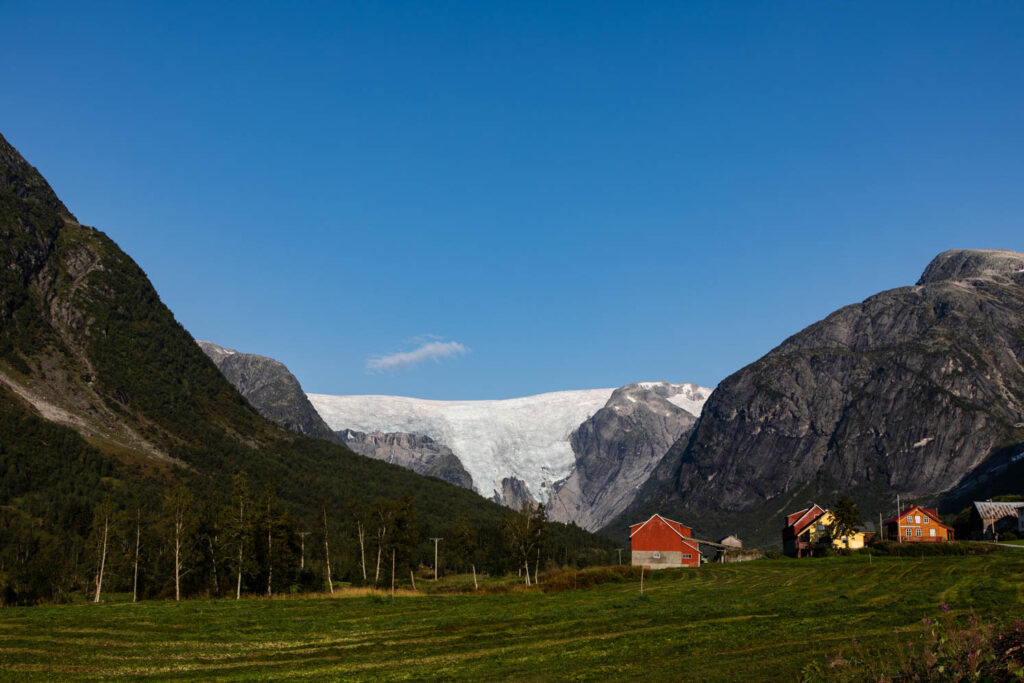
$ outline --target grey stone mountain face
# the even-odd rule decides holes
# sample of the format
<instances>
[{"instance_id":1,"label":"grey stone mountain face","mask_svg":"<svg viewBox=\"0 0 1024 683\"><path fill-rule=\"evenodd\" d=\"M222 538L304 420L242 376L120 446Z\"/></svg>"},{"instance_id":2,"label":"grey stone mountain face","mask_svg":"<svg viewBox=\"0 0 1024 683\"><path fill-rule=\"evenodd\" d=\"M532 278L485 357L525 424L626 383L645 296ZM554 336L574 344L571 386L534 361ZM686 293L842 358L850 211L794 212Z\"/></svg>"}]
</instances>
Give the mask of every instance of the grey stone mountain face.
<instances>
[{"instance_id":1,"label":"grey stone mountain face","mask_svg":"<svg viewBox=\"0 0 1024 683\"><path fill-rule=\"evenodd\" d=\"M492 500L497 503L515 510L521 509L523 503L527 503L534 504L536 501L529 491L528 487L521 479L514 477L506 477L502 479L502 488L501 493L497 492L492 496Z\"/></svg>"},{"instance_id":2,"label":"grey stone mountain face","mask_svg":"<svg viewBox=\"0 0 1024 683\"><path fill-rule=\"evenodd\" d=\"M300 384L284 364L276 360L254 354L242 353L205 341L197 341L198 345L215 364L228 381L240 392L261 415L274 422L289 429L309 436L337 441L336 436L311 405Z\"/></svg>"},{"instance_id":3,"label":"grey stone mountain face","mask_svg":"<svg viewBox=\"0 0 1024 683\"><path fill-rule=\"evenodd\" d=\"M641 496L648 500L674 501L680 510L734 516L777 500L781 511L791 496L811 491L828 493L873 489L887 496L898 490L905 498L933 498L972 477L995 454L1024 443L1024 253L961 250L942 253L926 268L919 285L887 291L840 310L790 338L762 358L729 377L713 392L693 433L679 440L656 470Z\"/></svg>"},{"instance_id":4,"label":"grey stone mountain face","mask_svg":"<svg viewBox=\"0 0 1024 683\"><path fill-rule=\"evenodd\" d=\"M336 433L341 442L357 453L404 467L420 474L436 477L453 484L473 490L472 478L460 461L449 448L424 435L404 433L384 433L380 432L366 433L350 430L343 430Z\"/></svg>"},{"instance_id":5,"label":"grey stone mountain face","mask_svg":"<svg viewBox=\"0 0 1024 683\"><path fill-rule=\"evenodd\" d=\"M588 530L600 529L633 502L639 488L646 480L672 444L691 429L697 418L685 410L669 402L666 398L682 390L680 386L665 383L656 385L634 384L617 389L604 407L576 429L570 440L576 459L575 469L567 479L557 485L548 502L549 517L558 521L571 521Z\"/></svg>"}]
</instances>

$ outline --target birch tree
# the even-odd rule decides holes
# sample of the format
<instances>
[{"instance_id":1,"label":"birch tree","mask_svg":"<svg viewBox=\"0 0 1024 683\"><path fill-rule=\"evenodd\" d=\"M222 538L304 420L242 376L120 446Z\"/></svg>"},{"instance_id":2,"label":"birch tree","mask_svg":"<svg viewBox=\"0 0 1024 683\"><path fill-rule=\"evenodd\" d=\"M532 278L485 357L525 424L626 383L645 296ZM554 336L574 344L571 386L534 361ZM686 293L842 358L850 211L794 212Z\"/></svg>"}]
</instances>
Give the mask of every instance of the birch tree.
<instances>
[{"instance_id":1,"label":"birch tree","mask_svg":"<svg viewBox=\"0 0 1024 683\"><path fill-rule=\"evenodd\" d=\"M530 559L535 553L539 552L540 544L543 538L547 521L545 508L543 504L534 504L527 501L523 503L519 511L510 514L504 519L502 527L502 535L507 549L514 559L516 564L523 568L526 585L531 585L530 573Z\"/></svg>"},{"instance_id":2,"label":"birch tree","mask_svg":"<svg viewBox=\"0 0 1024 683\"><path fill-rule=\"evenodd\" d=\"M165 519L171 538L175 600L179 601L181 597L181 578L187 573L186 562L191 559L191 545L194 520L194 516L192 511L194 499L190 491L184 484L179 482L165 493L164 504Z\"/></svg>"},{"instance_id":3,"label":"birch tree","mask_svg":"<svg viewBox=\"0 0 1024 683\"><path fill-rule=\"evenodd\" d=\"M260 512L261 516L260 531L265 541L265 551L264 558L266 569L266 584L265 588L267 597L272 597L273 591L274 564L281 566L288 556L287 539L287 522L280 508L275 490L269 483L265 488L260 500Z\"/></svg>"},{"instance_id":4,"label":"birch tree","mask_svg":"<svg viewBox=\"0 0 1024 683\"><path fill-rule=\"evenodd\" d=\"M326 503L321 500L320 507L320 515L322 519L322 525L326 573L326 577L330 593L334 595L333 582L331 572L329 542L329 529Z\"/></svg>"},{"instance_id":5,"label":"birch tree","mask_svg":"<svg viewBox=\"0 0 1024 683\"><path fill-rule=\"evenodd\" d=\"M227 516L227 532L230 546L232 550L236 577L236 600L240 599L243 585L243 574L248 571L251 561L249 554L251 543L253 504L247 476L243 471L233 476L232 494Z\"/></svg>"},{"instance_id":6,"label":"birch tree","mask_svg":"<svg viewBox=\"0 0 1024 683\"><path fill-rule=\"evenodd\" d=\"M115 508L108 495L97 507L94 518L93 526L97 544L97 568L96 572L94 602L98 604L101 600L102 590L106 567L109 542L112 523L112 518L115 513Z\"/></svg>"}]
</instances>

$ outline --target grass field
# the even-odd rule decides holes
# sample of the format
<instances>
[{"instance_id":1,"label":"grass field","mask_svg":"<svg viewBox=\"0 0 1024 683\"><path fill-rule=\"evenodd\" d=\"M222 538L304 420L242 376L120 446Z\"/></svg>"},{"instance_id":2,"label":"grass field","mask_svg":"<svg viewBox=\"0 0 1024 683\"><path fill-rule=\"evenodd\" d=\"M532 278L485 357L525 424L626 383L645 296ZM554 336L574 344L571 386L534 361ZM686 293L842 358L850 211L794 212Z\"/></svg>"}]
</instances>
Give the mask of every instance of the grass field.
<instances>
[{"instance_id":1,"label":"grass field","mask_svg":"<svg viewBox=\"0 0 1024 683\"><path fill-rule=\"evenodd\" d=\"M384 596L355 591L345 597L260 600L80 604L0 610L0 677L7 679L104 678L121 674L167 679L193 677L205 680L302 677L367 679L438 678L509 679L797 679L807 662L848 647L854 636L869 647L890 648L920 630L923 615L935 616L945 602L955 615L973 608L986 617L1002 618L1024 614L1024 551L1007 548L990 555L914 558L843 557L807 560L770 560L661 572L646 583L647 595L642 599L633 580L556 593L520 592L506 594L400 595L393 603Z\"/></svg>"}]
</instances>

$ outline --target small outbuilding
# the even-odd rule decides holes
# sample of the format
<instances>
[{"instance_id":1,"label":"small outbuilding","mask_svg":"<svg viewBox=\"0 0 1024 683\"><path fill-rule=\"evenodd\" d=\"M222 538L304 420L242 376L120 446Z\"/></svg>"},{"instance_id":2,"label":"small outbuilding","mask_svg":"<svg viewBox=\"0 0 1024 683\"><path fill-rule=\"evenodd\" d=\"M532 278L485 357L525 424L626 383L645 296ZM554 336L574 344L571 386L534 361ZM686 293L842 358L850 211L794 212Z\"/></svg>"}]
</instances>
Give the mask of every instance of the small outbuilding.
<instances>
[{"instance_id":1,"label":"small outbuilding","mask_svg":"<svg viewBox=\"0 0 1024 683\"><path fill-rule=\"evenodd\" d=\"M647 520L630 526L631 560L632 565L648 567L652 569L687 567L699 567L701 560L698 542L692 538L692 529L678 522L664 518L657 513Z\"/></svg>"},{"instance_id":2,"label":"small outbuilding","mask_svg":"<svg viewBox=\"0 0 1024 683\"><path fill-rule=\"evenodd\" d=\"M743 547L742 540L734 535L730 535L720 540L719 544L726 547L726 548L739 549Z\"/></svg>"},{"instance_id":3,"label":"small outbuilding","mask_svg":"<svg viewBox=\"0 0 1024 683\"><path fill-rule=\"evenodd\" d=\"M972 537L979 540L992 540L999 534L1004 534L1008 532L1019 534L1024 530L1021 525L1021 512L1024 507L1024 502L1003 502L983 501L973 503L970 516L970 529Z\"/></svg>"}]
</instances>

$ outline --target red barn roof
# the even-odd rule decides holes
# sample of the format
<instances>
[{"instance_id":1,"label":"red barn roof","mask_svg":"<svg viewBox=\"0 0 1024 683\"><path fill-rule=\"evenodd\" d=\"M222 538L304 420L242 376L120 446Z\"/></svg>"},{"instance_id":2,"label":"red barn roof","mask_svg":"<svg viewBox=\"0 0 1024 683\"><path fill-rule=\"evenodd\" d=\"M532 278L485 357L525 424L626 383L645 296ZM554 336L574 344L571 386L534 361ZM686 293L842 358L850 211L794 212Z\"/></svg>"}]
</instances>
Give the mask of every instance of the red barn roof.
<instances>
[{"instance_id":1,"label":"red barn roof","mask_svg":"<svg viewBox=\"0 0 1024 683\"><path fill-rule=\"evenodd\" d=\"M658 551L677 550L685 550L699 553L698 543L692 537L690 528L678 522L664 518L656 514L647 520L630 526L630 533L631 549L635 551L644 550Z\"/></svg>"},{"instance_id":2,"label":"red barn roof","mask_svg":"<svg viewBox=\"0 0 1024 683\"><path fill-rule=\"evenodd\" d=\"M794 534L799 535L803 529L812 523L819 517L827 511L816 504L812 504L810 507L791 514L786 516L786 526L793 528Z\"/></svg>"}]
</instances>

